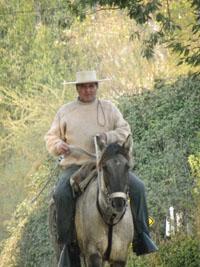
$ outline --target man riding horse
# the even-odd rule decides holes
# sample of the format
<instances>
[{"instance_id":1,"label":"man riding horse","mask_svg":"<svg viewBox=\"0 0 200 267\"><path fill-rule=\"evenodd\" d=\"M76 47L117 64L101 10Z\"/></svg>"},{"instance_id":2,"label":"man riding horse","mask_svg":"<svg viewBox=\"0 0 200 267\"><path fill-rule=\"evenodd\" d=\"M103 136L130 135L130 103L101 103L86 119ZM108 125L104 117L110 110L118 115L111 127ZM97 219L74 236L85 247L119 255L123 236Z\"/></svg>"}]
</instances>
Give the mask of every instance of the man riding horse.
<instances>
[{"instance_id":1,"label":"man riding horse","mask_svg":"<svg viewBox=\"0 0 200 267\"><path fill-rule=\"evenodd\" d=\"M60 177L53 196L56 207L56 222L58 237L57 243L66 245L66 247L70 247L73 238L72 235L74 231L74 221L76 198L73 192L70 181L70 177L87 162L90 160L90 154L95 154L94 136L98 135L102 143L107 144L114 143L123 144L131 133L130 127L114 104L106 100L101 100L96 97L99 83L104 80L98 80L95 71L83 71L76 74L76 81L67 83L68 84L75 84L78 95L78 98L74 101L64 105L58 110L50 129L45 136L46 145L49 152L55 156L62 156L60 161L61 171ZM146 203L145 190L143 182L137 177L133 173L129 172L129 191L131 210L133 218L135 232L133 242L133 250L137 256L157 251L157 247L151 239L149 232L147 204ZM82 153L74 155L70 149L72 146L81 148L90 153Z\"/></svg>"}]
</instances>

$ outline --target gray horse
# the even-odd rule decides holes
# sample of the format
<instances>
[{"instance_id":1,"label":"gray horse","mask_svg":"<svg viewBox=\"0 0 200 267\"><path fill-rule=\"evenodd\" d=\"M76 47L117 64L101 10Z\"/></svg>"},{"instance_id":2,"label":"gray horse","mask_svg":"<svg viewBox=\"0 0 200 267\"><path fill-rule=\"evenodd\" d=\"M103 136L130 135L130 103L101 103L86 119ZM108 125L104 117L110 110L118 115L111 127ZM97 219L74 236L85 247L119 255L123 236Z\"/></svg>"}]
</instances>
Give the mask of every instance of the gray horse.
<instances>
[{"instance_id":1,"label":"gray horse","mask_svg":"<svg viewBox=\"0 0 200 267\"><path fill-rule=\"evenodd\" d=\"M123 267L126 265L128 253L128 249L133 239L133 233L134 233L132 216L128 200L128 174L129 170L128 159L128 146L127 142L122 146L115 144L111 144L104 148L101 155L98 166L98 178L91 181L84 194L83 194L77 199L75 220L78 243L84 260L87 267L102 267L107 260L111 267Z\"/></svg>"}]
</instances>

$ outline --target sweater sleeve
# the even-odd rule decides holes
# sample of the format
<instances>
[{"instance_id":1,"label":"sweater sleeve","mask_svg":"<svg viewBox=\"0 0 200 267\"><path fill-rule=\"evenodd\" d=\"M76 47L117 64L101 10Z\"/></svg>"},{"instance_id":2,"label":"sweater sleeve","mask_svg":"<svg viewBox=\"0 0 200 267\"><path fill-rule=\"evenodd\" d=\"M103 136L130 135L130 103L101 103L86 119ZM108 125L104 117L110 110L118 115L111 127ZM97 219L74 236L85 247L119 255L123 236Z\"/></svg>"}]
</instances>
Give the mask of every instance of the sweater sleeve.
<instances>
[{"instance_id":1,"label":"sweater sleeve","mask_svg":"<svg viewBox=\"0 0 200 267\"><path fill-rule=\"evenodd\" d=\"M57 147L57 145L61 142L63 142L61 135L60 120L59 112L58 112L55 117L49 130L46 134L44 138L44 139L46 143L46 147L50 154L55 155L53 156L58 156Z\"/></svg>"},{"instance_id":2,"label":"sweater sleeve","mask_svg":"<svg viewBox=\"0 0 200 267\"><path fill-rule=\"evenodd\" d=\"M112 114L111 114L113 122L114 122L114 126L113 130L109 131L105 133L107 137L107 143L110 143L117 142L122 145L126 140L129 135L131 135L131 131L130 127L128 123L123 117L123 116L119 110L118 108L113 105L112 106Z\"/></svg>"},{"instance_id":3,"label":"sweater sleeve","mask_svg":"<svg viewBox=\"0 0 200 267\"><path fill-rule=\"evenodd\" d=\"M123 117L123 116L119 110L118 108L113 105L112 111L112 117L114 121L114 129L105 133L107 138L107 142L108 144L111 143L116 142L120 144L121 145L125 143L128 139L128 136L132 135L130 127L128 123ZM129 147L128 151L129 157L129 163L132 168L133 166L133 162L132 151L133 147L132 136L128 143Z\"/></svg>"}]
</instances>

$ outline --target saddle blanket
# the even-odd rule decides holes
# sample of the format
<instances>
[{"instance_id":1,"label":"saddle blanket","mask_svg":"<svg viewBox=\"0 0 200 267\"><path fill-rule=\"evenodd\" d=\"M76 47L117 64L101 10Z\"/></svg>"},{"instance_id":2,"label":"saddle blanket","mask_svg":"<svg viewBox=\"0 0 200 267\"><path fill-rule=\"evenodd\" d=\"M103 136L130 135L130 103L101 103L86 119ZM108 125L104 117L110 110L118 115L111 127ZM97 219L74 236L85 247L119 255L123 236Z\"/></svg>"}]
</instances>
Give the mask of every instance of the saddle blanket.
<instances>
[{"instance_id":1,"label":"saddle blanket","mask_svg":"<svg viewBox=\"0 0 200 267\"><path fill-rule=\"evenodd\" d=\"M83 165L72 175L70 179L70 183L75 194L80 194L84 192L91 180L97 176L96 162L92 161L89 161Z\"/></svg>"}]
</instances>

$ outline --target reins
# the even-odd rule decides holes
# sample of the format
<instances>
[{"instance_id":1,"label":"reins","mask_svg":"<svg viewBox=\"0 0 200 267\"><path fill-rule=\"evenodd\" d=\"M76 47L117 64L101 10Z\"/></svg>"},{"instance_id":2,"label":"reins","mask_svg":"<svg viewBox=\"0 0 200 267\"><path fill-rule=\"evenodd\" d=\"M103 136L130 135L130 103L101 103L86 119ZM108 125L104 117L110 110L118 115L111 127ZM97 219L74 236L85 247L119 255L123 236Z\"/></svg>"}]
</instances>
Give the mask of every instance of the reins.
<instances>
[{"instance_id":1,"label":"reins","mask_svg":"<svg viewBox=\"0 0 200 267\"><path fill-rule=\"evenodd\" d=\"M84 154L94 159L96 158L96 154L91 153L84 149L73 145L68 145L71 152L71 153L75 153Z\"/></svg>"},{"instance_id":2,"label":"reins","mask_svg":"<svg viewBox=\"0 0 200 267\"><path fill-rule=\"evenodd\" d=\"M75 153L84 154L94 159L96 159L96 155L92 153L91 153L84 149L73 145L69 145L69 150L70 148L71 153ZM35 198L34 196L30 202L30 204L32 204L38 199L52 179L53 175L51 175L40 190L36 195ZM60 156L55 166L54 170L56 170L59 165L59 163L62 159L65 156Z\"/></svg>"},{"instance_id":3,"label":"reins","mask_svg":"<svg viewBox=\"0 0 200 267\"><path fill-rule=\"evenodd\" d=\"M94 139L95 150L96 162L97 175L98 183L99 189L100 187L100 176L99 161L99 151L97 141L97 136L95 136Z\"/></svg>"}]
</instances>

